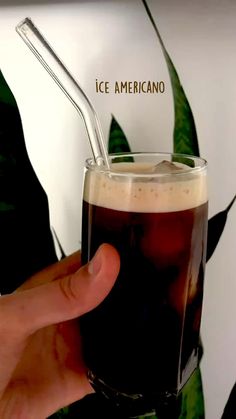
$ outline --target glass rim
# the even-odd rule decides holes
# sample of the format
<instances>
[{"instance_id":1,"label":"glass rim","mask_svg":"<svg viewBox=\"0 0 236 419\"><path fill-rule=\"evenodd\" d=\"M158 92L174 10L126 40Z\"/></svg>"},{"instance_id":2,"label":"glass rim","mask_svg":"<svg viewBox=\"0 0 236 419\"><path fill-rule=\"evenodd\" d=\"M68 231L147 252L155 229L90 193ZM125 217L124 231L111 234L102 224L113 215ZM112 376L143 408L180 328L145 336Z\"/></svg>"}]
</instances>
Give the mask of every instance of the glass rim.
<instances>
[{"instance_id":1,"label":"glass rim","mask_svg":"<svg viewBox=\"0 0 236 419\"><path fill-rule=\"evenodd\" d=\"M190 159L196 163L197 161L198 165L194 167L187 166L189 167L187 169L183 168L183 170L179 171L164 173L152 173L134 172L130 171L126 172L117 170L114 170L96 162L94 158L91 157L85 160L85 167L90 170L113 176L129 177L138 178L142 177L145 178L162 178L167 177L176 176L180 177L187 174L194 174L206 171L208 164L205 158L197 156L185 154L168 152L121 152L117 153L112 153L108 155L109 164L113 158L128 157L136 157L143 156L150 157L154 156L161 157L169 157L183 159ZM124 164L131 163L126 161L118 163Z\"/></svg>"}]
</instances>

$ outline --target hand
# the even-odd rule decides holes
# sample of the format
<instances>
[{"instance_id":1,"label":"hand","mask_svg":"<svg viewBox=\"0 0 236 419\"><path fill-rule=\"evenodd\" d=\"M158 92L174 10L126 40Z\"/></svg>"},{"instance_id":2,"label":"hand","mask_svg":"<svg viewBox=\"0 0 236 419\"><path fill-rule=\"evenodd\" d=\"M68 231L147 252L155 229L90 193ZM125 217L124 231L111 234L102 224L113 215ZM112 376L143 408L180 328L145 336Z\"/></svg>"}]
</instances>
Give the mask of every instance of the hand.
<instances>
[{"instance_id":1,"label":"hand","mask_svg":"<svg viewBox=\"0 0 236 419\"><path fill-rule=\"evenodd\" d=\"M92 261L87 265L80 267L80 253L78 252L37 274L20 287L15 293L0 297L0 419L44 419L60 408L80 399L93 391L86 377L86 367L83 361L81 351L81 343L78 326L78 321L72 320L96 307L105 297L113 286L119 270L119 257L116 251L112 246L104 244L98 250Z\"/></svg>"}]
</instances>

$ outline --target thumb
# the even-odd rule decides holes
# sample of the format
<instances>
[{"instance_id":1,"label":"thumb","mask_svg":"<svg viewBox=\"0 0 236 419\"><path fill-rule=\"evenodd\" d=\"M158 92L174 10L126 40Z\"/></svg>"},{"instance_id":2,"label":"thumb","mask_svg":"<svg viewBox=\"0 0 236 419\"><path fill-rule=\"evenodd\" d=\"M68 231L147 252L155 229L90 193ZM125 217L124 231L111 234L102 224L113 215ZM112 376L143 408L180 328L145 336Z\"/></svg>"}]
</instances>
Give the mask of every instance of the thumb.
<instances>
[{"instance_id":1,"label":"thumb","mask_svg":"<svg viewBox=\"0 0 236 419\"><path fill-rule=\"evenodd\" d=\"M98 250L90 263L84 266L74 273L52 282L28 290L5 296L0 298L0 310L1 316L7 326L8 331L10 330L19 336L20 334L26 337L41 328L77 317L95 308L107 295L113 286L119 271L120 264L118 252L111 245L105 244L100 246Z\"/></svg>"}]
</instances>

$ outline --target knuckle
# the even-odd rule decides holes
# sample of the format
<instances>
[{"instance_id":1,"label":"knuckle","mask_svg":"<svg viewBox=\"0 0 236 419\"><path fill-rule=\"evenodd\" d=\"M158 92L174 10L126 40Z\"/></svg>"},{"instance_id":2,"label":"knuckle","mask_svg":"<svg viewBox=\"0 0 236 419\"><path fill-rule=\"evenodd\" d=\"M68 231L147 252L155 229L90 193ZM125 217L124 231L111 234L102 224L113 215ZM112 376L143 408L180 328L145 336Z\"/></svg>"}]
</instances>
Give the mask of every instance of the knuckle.
<instances>
[{"instance_id":1,"label":"knuckle","mask_svg":"<svg viewBox=\"0 0 236 419\"><path fill-rule=\"evenodd\" d=\"M69 275L69 276L60 280L59 283L60 290L63 295L63 296L68 303L71 304L75 305L76 302L78 298L77 294L73 285L73 275Z\"/></svg>"}]
</instances>

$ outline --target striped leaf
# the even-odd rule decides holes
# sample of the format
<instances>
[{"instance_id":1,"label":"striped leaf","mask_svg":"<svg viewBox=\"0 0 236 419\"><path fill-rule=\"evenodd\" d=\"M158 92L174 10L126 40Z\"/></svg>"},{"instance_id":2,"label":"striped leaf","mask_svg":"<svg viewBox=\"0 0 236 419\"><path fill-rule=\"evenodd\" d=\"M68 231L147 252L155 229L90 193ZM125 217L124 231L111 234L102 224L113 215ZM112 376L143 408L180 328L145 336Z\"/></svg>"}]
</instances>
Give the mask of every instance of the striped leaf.
<instances>
[{"instance_id":1,"label":"striped leaf","mask_svg":"<svg viewBox=\"0 0 236 419\"><path fill-rule=\"evenodd\" d=\"M199 156L199 149L197 136L195 124L193 114L188 100L185 93L177 72L168 52L164 44L158 29L148 6L145 0L142 0L144 6L161 46L167 66L171 82L174 102L175 117L174 134L173 143L174 141L174 152L177 153Z\"/></svg>"}]
</instances>

